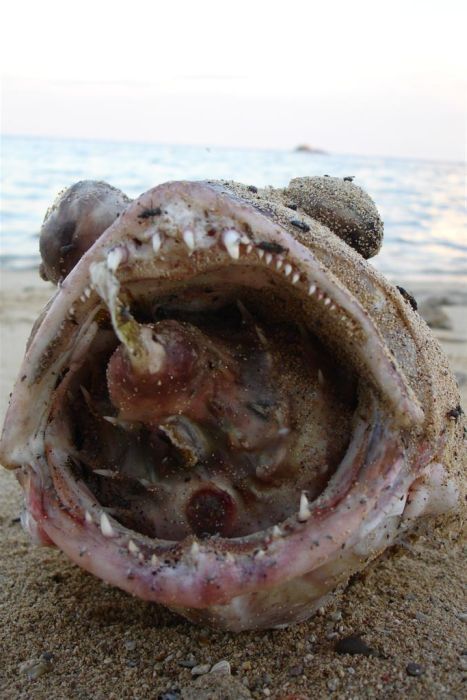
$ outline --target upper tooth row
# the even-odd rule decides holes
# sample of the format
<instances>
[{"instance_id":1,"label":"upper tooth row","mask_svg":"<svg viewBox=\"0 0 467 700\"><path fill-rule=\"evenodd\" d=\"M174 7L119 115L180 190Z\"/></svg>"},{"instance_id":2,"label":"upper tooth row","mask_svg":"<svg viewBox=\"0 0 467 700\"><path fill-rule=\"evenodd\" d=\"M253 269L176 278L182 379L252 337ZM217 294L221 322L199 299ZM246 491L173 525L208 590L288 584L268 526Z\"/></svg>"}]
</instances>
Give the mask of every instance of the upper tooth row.
<instances>
[{"instance_id":1,"label":"upper tooth row","mask_svg":"<svg viewBox=\"0 0 467 700\"><path fill-rule=\"evenodd\" d=\"M266 251L259 247L253 245L249 239L234 229L228 229L222 233L222 242L231 259L238 260L240 256L240 244L246 245L246 254L250 254L254 249L260 260L264 260L267 265L273 265L277 271L282 271L286 278L291 276L291 284L297 284L300 280L300 272L294 271L291 264L282 257ZM127 258L123 246L111 248L107 256L107 265L110 270L115 273L118 267ZM332 300L319 289L316 284L311 284L308 291L309 296L316 294L318 300L323 301L325 306L329 306L329 310L333 311L336 307ZM182 235L183 240L190 254L196 249L196 240L194 232L190 229L185 229ZM158 254L162 245L161 233L157 232L152 235L152 246L154 253Z\"/></svg>"}]
</instances>

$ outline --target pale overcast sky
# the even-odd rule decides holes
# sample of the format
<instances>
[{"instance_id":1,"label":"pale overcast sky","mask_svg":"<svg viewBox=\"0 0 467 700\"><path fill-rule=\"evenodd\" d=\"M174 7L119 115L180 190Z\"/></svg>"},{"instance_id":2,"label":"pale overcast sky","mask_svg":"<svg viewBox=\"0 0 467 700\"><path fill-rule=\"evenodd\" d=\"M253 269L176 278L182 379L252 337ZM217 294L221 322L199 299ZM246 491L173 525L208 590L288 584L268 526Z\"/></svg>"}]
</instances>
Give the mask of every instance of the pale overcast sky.
<instances>
[{"instance_id":1,"label":"pale overcast sky","mask_svg":"<svg viewBox=\"0 0 467 700\"><path fill-rule=\"evenodd\" d=\"M304 142L333 152L460 160L464 160L466 107L465 2L458 0L342 0L317 2L288 0L282 3L237 0L227 3L208 0L166 2L134 0L127 4L97 0L72 3L44 0L9 3L3 13L1 45L2 75L2 132L7 133L212 145L290 148Z\"/></svg>"}]
</instances>

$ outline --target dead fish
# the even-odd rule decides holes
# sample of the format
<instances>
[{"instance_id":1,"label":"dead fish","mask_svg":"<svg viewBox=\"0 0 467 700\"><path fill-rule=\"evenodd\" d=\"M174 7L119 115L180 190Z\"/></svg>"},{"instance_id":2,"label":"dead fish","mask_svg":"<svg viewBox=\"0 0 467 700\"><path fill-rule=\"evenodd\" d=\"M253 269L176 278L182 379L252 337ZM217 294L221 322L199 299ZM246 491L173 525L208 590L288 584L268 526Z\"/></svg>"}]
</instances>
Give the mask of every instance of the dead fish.
<instances>
[{"instance_id":1,"label":"dead fish","mask_svg":"<svg viewBox=\"0 0 467 700\"><path fill-rule=\"evenodd\" d=\"M230 182L171 182L152 188L116 215L126 196L112 193L111 212L97 221L87 205L82 214L94 222L89 236L79 207L74 211L75 231L82 225L81 257L61 267L48 258L49 245L42 245L44 269L64 276L55 296L34 327L6 417L0 448L1 463L15 471L25 493L24 525L36 541L55 545L86 570L142 599L162 603L193 621L235 631L283 626L306 619L327 600L332 591L386 549L433 516L459 508L465 486L462 479L464 415L450 413L459 403L458 391L447 361L427 326L396 289L364 260L381 246L382 223L372 201L354 184L303 178L280 190L257 190ZM46 220L43 238L51 242Z\"/></svg>"}]
</instances>

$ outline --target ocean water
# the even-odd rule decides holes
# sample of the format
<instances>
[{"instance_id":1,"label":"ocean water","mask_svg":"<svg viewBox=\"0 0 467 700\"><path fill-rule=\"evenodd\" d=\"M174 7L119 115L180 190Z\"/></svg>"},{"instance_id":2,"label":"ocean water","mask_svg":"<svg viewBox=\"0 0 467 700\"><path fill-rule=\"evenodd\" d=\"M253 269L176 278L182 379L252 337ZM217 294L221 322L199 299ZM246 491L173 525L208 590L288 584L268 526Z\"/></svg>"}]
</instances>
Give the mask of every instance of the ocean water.
<instances>
[{"instance_id":1,"label":"ocean water","mask_svg":"<svg viewBox=\"0 0 467 700\"><path fill-rule=\"evenodd\" d=\"M382 250L371 263L394 281L405 278L438 278L444 281L467 282L467 227L464 195L465 173L463 164L347 155L316 155L292 151L209 148L191 146L73 140L4 136L2 140L0 267L25 268L38 265L38 234L45 212L59 191L81 179L102 179L135 197L156 184L175 179L231 179L258 186L285 186L293 177L309 175L355 176L354 182L364 188L375 201L385 223L385 236Z\"/></svg>"}]
</instances>

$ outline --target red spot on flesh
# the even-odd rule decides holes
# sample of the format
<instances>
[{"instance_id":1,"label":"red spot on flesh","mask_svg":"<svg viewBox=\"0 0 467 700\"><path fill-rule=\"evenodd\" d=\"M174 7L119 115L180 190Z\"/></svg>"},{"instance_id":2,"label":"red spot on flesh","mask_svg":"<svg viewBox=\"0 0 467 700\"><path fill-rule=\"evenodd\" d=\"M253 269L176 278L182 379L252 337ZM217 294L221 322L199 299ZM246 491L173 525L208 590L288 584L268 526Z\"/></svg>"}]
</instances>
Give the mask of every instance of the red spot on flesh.
<instances>
[{"instance_id":1,"label":"red spot on flesh","mask_svg":"<svg viewBox=\"0 0 467 700\"><path fill-rule=\"evenodd\" d=\"M186 507L186 515L189 523L194 533L200 536L209 535L220 534L224 536L228 535L232 528L236 515L237 508L233 499L227 492L213 486L202 488L193 494Z\"/></svg>"}]
</instances>

